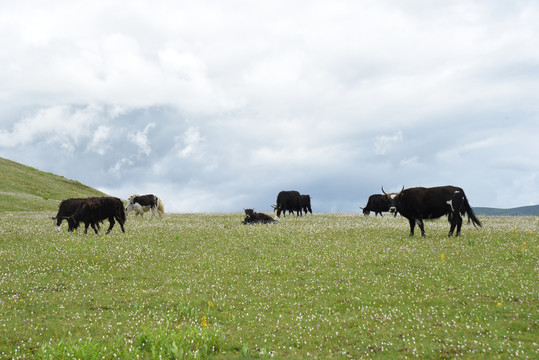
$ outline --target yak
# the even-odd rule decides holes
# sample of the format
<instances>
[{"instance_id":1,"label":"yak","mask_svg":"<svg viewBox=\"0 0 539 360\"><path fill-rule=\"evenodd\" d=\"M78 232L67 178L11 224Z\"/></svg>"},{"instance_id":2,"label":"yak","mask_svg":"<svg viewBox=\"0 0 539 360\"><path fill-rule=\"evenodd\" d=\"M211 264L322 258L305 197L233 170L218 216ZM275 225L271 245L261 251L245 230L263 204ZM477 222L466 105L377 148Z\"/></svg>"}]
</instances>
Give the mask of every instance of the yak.
<instances>
[{"instance_id":1,"label":"yak","mask_svg":"<svg viewBox=\"0 0 539 360\"><path fill-rule=\"evenodd\" d=\"M456 236L459 236L462 224L462 219L461 215L467 213L474 225L482 226L481 222L476 217L470 205L462 188L453 186L440 186L431 188L419 187L403 189L399 193L387 194L382 187L382 191L390 202L390 212L394 213L397 212L409 220L410 228L410 236L414 236L414 230L416 223L421 231L421 236L425 236L423 219L435 219L447 215L450 223L450 229L447 237L452 236L456 227Z\"/></svg>"},{"instance_id":2,"label":"yak","mask_svg":"<svg viewBox=\"0 0 539 360\"><path fill-rule=\"evenodd\" d=\"M302 195L304 194L300 195L303 212L307 215L307 214L309 211L312 215L311 200L311 199L310 195Z\"/></svg>"},{"instance_id":3,"label":"yak","mask_svg":"<svg viewBox=\"0 0 539 360\"><path fill-rule=\"evenodd\" d=\"M97 235L98 233L97 229L93 225L108 218L110 224L106 234L110 233L115 223L115 218L120 225L122 232L125 233L124 224L126 220L125 212L122 201L120 199L113 197L101 197L97 198L91 198L81 202L74 214L67 219L71 230L77 229L81 221L85 223L85 232L86 234L90 224Z\"/></svg>"},{"instance_id":4,"label":"yak","mask_svg":"<svg viewBox=\"0 0 539 360\"><path fill-rule=\"evenodd\" d=\"M57 231L60 231L62 221L65 219L66 220L75 213L79 206L81 202L96 199L95 197L91 198L71 198L61 201L58 211L56 216L52 218L56 224ZM100 228L98 223L95 224L91 224L95 232L95 225L99 231ZM68 231L74 231L70 226Z\"/></svg>"},{"instance_id":5,"label":"yak","mask_svg":"<svg viewBox=\"0 0 539 360\"><path fill-rule=\"evenodd\" d=\"M302 215L302 203L300 193L297 191L282 191L278 194L276 203L273 207L275 210L277 217L280 217L281 211L286 218L286 211L296 211L298 216Z\"/></svg>"},{"instance_id":6,"label":"yak","mask_svg":"<svg viewBox=\"0 0 539 360\"><path fill-rule=\"evenodd\" d=\"M373 195L369 196L367 204L364 208L362 206L363 214L367 217L372 210L375 214L376 217L379 213L383 217L382 212L388 212L390 207L390 202L386 195L378 194Z\"/></svg>"},{"instance_id":7,"label":"yak","mask_svg":"<svg viewBox=\"0 0 539 360\"><path fill-rule=\"evenodd\" d=\"M128 213L135 210L136 215L140 215L143 217L144 212L151 211L153 216L156 211L160 218L161 218L164 213L164 206L163 202L160 198L155 195L151 194L145 195L133 195L128 198L129 202L125 210Z\"/></svg>"},{"instance_id":8,"label":"yak","mask_svg":"<svg viewBox=\"0 0 539 360\"><path fill-rule=\"evenodd\" d=\"M242 224L266 223L276 223L278 222L268 215L267 214L255 212L254 209L244 209L246 216Z\"/></svg>"}]
</instances>

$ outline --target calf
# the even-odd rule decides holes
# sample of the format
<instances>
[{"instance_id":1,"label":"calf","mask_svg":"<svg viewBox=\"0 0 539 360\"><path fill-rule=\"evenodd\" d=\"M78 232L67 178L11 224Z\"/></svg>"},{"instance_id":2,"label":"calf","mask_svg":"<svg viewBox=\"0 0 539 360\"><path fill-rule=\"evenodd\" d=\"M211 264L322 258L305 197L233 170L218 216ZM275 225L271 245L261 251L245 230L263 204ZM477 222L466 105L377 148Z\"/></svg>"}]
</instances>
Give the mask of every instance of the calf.
<instances>
[{"instance_id":1,"label":"calf","mask_svg":"<svg viewBox=\"0 0 539 360\"><path fill-rule=\"evenodd\" d=\"M266 223L277 223L277 221L272 218L268 215L261 213L254 212L254 209L245 209L245 212L246 216L242 224Z\"/></svg>"},{"instance_id":2,"label":"calf","mask_svg":"<svg viewBox=\"0 0 539 360\"><path fill-rule=\"evenodd\" d=\"M73 215L68 218L68 222L70 226L71 231L78 228L80 222L85 222L85 232L86 234L90 223L96 234L99 234L94 225L99 222L105 219L109 220L110 225L106 233L110 233L115 223L115 218L120 225L122 232L125 232L123 224L124 225L126 217L122 201L120 199L113 197L102 197L98 198L87 199L81 203Z\"/></svg>"},{"instance_id":3,"label":"calf","mask_svg":"<svg viewBox=\"0 0 539 360\"><path fill-rule=\"evenodd\" d=\"M67 219L75 213L81 203L81 202L96 199L95 197L93 198L70 198L62 201L59 206L58 212L56 216L52 218L55 222L57 231L60 231L62 220ZM95 224L91 224L94 231L96 225L99 230L99 223ZM74 230L69 226L69 232Z\"/></svg>"}]
</instances>

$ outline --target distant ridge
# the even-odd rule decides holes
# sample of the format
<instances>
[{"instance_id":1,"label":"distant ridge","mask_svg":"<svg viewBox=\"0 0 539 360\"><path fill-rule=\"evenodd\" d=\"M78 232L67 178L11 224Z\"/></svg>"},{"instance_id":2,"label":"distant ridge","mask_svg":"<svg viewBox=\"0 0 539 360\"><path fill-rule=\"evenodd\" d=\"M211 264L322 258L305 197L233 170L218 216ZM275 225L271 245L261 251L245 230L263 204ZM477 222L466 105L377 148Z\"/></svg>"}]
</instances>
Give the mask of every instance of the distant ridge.
<instances>
[{"instance_id":1,"label":"distant ridge","mask_svg":"<svg viewBox=\"0 0 539 360\"><path fill-rule=\"evenodd\" d=\"M474 207L473 210L476 215L485 216L539 216L539 205L529 206L519 207L507 209L492 208L486 207Z\"/></svg>"},{"instance_id":2,"label":"distant ridge","mask_svg":"<svg viewBox=\"0 0 539 360\"><path fill-rule=\"evenodd\" d=\"M61 200L72 197L106 196L107 195L97 190L73 180L67 179L61 176L41 171L0 157L0 212L17 211L33 211L52 210L56 211Z\"/></svg>"}]
</instances>

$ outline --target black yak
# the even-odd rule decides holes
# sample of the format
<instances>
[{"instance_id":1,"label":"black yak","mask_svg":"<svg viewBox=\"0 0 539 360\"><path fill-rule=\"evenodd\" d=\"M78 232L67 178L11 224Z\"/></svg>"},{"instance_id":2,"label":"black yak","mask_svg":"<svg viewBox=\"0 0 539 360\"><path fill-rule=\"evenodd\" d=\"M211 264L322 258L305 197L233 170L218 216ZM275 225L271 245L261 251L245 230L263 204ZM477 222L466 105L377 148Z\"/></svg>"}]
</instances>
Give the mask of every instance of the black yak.
<instances>
[{"instance_id":1,"label":"black yak","mask_svg":"<svg viewBox=\"0 0 539 360\"><path fill-rule=\"evenodd\" d=\"M81 203L81 202L93 199L97 199L95 197L93 198L72 198L66 199L61 202L56 216L52 218L55 222L57 227L57 230L60 231L61 224L64 219L66 220L75 213ZM95 224L91 224L94 231L97 230L93 227L96 226L99 230L99 223ZM70 226L68 231L74 231Z\"/></svg>"},{"instance_id":2,"label":"black yak","mask_svg":"<svg viewBox=\"0 0 539 360\"><path fill-rule=\"evenodd\" d=\"M276 223L278 222L268 215L263 213L254 212L254 209L245 209L245 212L246 216L242 224L266 223Z\"/></svg>"},{"instance_id":3,"label":"black yak","mask_svg":"<svg viewBox=\"0 0 539 360\"><path fill-rule=\"evenodd\" d=\"M280 217L281 211L286 218L286 211L296 211L298 216L302 215L302 203L300 193L297 191L280 191L277 197L276 205L273 206L276 212L277 217Z\"/></svg>"},{"instance_id":4,"label":"black yak","mask_svg":"<svg viewBox=\"0 0 539 360\"><path fill-rule=\"evenodd\" d=\"M442 186L429 188L417 187L406 189L403 188L400 193L388 194L382 189L390 202L390 212L398 212L409 220L410 228L410 236L414 236L414 229L416 224L419 226L422 236L425 236L423 219L435 219L447 214L450 224L450 228L448 236L452 236L456 227L456 236L459 236L462 224L462 214L467 213L473 224L481 226L481 222L477 218L469 204L464 192L462 188L451 186Z\"/></svg>"},{"instance_id":5,"label":"black yak","mask_svg":"<svg viewBox=\"0 0 539 360\"><path fill-rule=\"evenodd\" d=\"M110 225L106 233L110 233L115 223L115 218L120 225L122 232L125 232L124 225L126 218L124 207L122 202L120 199L113 197L101 197L97 198L93 198L82 201L73 215L68 218L68 222L71 230L77 229L81 221L85 223L85 233L87 233L88 227L91 224L96 234L99 233L93 225L105 219L109 220Z\"/></svg>"},{"instance_id":6,"label":"black yak","mask_svg":"<svg viewBox=\"0 0 539 360\"><path fill-rule=\"evenodd\" d=\"M367 204L364 208L361 208L365 216L369 215L371 211L375 212L375 217L379 214L383 217L382 212L388 212L390 207L390 202L386 195L378 194L374 194L369 197Z\"/></svg>"}]
</instances>

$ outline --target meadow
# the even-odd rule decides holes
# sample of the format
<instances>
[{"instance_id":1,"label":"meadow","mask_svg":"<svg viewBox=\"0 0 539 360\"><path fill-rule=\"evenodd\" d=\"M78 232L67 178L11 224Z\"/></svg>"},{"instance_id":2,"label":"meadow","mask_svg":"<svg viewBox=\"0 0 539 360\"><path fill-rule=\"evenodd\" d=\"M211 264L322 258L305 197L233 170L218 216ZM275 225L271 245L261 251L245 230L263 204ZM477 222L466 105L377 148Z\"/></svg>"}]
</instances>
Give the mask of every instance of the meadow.
<instances>
[{"instance_id":1,"label":"meadow","mask_svg":"<svg viewBox=\"0 0 539 360\"><path fill-rule=\"evenodd\" d=\"M539 358L539 219L535 217L483 217L481 230L465 225L460 238L446 238L449 225L444 219L425 224L427 237L408 238L408 222L402 218L365 216L357 214L317 214L300 218L288 217L270 225L241 225L243 214L166 214L162 219L129 217L124 235L117 225L109 235L77 232L68 234L65 222L60 233L54 230L51 219L53 211L4 213L0 215L0 358L27 359L243 359L257 358L300 359L422 358L429 359Z\"/></svg>"}]
</instances>

